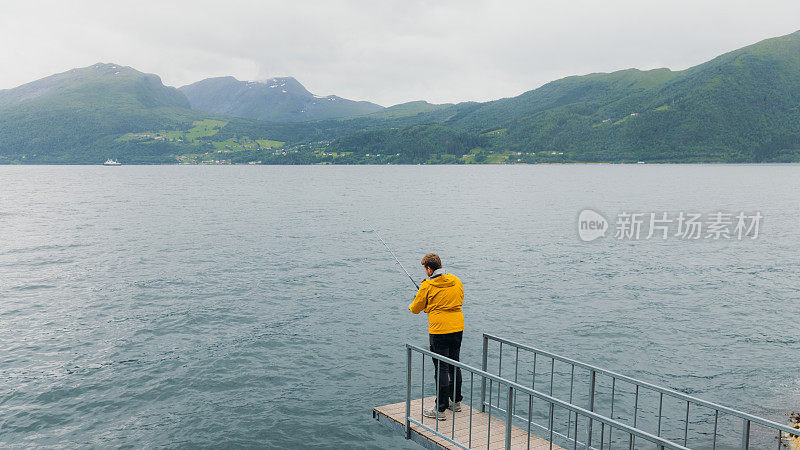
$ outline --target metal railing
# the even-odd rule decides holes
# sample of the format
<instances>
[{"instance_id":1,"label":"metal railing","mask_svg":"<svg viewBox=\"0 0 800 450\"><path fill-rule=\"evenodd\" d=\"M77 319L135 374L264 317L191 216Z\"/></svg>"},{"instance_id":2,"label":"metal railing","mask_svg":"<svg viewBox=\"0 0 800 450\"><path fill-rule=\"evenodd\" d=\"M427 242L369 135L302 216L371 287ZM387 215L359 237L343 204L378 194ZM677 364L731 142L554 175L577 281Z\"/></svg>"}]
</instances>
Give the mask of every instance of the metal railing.
<instances>
[{"instance_id":1,"label":"metal railing","mask_svg":"<svg viewBox=\"0 0 800 450\"><path fill-rule=\"evenodd\" d=\"M772 434L766 434L756 447L764 448L768 439L776 439L779 450L790 436L800 437L800 430L728 407L707 401L667 388L662 387L608 370L489 334L484 334L481 371L489 373L489 341L500 343L500 348L497 363L497 376L503 379L503 345L511 348L514 357L513 372L513 383L519 382L520 360L520 351L533 353L531 390L536 388L537 358L549 369L548 396L557 400L559 395L554 393L555 374L559 374L561 378L569 375L568 395L564 385L562 401L571 404L576 403L575 368L581 369L586 377L586 411L597 413L598 403L601 399L611 409L607 419L615 423L600 431L600 448L614 444L621 444L624 439L611 437L619 422L630 424L630 428L643 431L642 421L648 422L655 428L654 437L664 437L663 425L668 420L682 425L682 434L677 440L684 448L689 446L690 428L692 424L694 448L732 448L731 444L720 443L719 425L721 420L741 420L741 425L736 436L726 435L729 441L735 442L737 447L745 450L750 448L753 425L765 428ZM499 409L500 404L492 405L493 386L489 386L487 402L486 377L482 380L481 399L481 411ZM681 417L673 418L664 413L665 399L679 402ZM598 376L606 377L605 381L610 381L610 396L598 396ZM651 405L647 406L641 402L643 396L647 391L658 397L658 407ZM588 432L585 440L587 447L592 447L593 438L592 427L595 417L589 416ZM637 434L629 432L627 446L630 450L636 447ZM539 424L531 417L532 426L539 429L552 428L552 418L548 418L548 425ZM627 399L627 408L620 408L621 396ZM653 415L640 418L647 407ZM622 390L619 382L626 384L632 392ZM701 418L690 421L690 411ZM569 440L576 436L568 431L564 438ZM560 369L556 372L556 362L562 363ZM569 429L572 418L568 417L566 421ZM630 404L631 400L633 405L631 415ZM710 422L713 416L713 428Z\"/></svg>"},{"instance_id":2,"label":"metal railing","mask_svg":"<svg viewBox=\"0 0 800 450\"><path fill-rule=\"evenodd\" d=\"M492 441L492 412L499 411L504 421L503 429L497 431L504 433L504 445L506 449L511 449L513 424L527 431L527 449L531 448L532 427L538 427L544 432L540 437L549 441L550 450L555 446L554 439L566 442L573 450L593 448L591 442L593 424L604 430L612 428L630 436L631 441L638 439L647 441L658 449L687 449L684 446L612 419L512 381L410 344L406 344L407 385L405 409L405 430L407 439L411 438L411 424L416 425L460 448L468 449L477 446L489 448ZM419 409L424 410L425 388L425 358L431 358L441 364L451 365L469 374L469 391L467 396L462 389L463 398L468 398L469 412L461 414L454 412L450 424L442 424L435 418L431 418L433 426L425 423L425 414L421 412L419 421L413 418L411 412L412 393L414 384L412 365L414 353L420 354L420 393L422 400ZM477 441L478 437L473 435L473 408L476 398L480 403L482 411L489 405L487 436L480 436L481 443ZM544 404L549 418L547 427L535 424L534 403ZM555 413L565 411L570 417L570 430L556 430ZM495 384L505 396L505 409L492 405L492 394ZM461 433L456 437L456 423L459 419L468 422L468 432L465 440ZM519 400L527 400L527 408L523 414L517 414ZM476 377L481 385L480 394L474 392ZM438 382L434 391L438 399ZM486 403L487 383L489 398ZM455 400L456 392L450 397Z\"/></svg>"}]
</instances>

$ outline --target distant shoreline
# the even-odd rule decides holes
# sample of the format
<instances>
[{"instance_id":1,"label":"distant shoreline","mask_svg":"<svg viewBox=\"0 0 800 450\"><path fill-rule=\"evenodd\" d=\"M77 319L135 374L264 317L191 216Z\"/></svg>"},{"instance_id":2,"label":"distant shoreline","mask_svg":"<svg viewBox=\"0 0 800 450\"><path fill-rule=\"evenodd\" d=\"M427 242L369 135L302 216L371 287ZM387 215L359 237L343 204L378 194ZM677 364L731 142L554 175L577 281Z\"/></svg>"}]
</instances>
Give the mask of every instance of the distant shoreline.
<instances>
[{"instance_id":1,"label":"distant shoreline","mask_svg":"<svg viewBox=\"0 0 800 450\"><path fill-rule=\"evenodd\" d=\"M415 164L411 163L401 164L372 164L368 163L362 164L249 164L245 163L229 164L183 164L177 163L173 164L157 163L122 163L118 166L105 166L101 163L51 163L0 163L0 167L7 166L76 166L85 167L94 166L111 167L134 166L170 166L193 167L213 167L246 166L256 167L261 166L269 166L274 167L291 166L295 167L304 166L371 166L375 167L396 166L410 167L415 166L532 166L599 165L613 165L617 166L630 165L730 165L736 166L757 165L800 165L800 162L648 162L644 163L618 162L571 162L525 163L501 163L437 164L423 163Z\"/></svg>"}]
</instances>

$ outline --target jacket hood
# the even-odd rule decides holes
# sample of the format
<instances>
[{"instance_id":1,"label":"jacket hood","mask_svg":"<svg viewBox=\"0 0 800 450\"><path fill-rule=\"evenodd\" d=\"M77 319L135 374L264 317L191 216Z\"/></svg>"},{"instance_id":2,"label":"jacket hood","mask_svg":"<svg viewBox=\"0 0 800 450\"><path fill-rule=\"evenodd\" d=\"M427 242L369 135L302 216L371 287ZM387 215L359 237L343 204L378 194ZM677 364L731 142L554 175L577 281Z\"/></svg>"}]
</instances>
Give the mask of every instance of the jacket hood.
<instances>
[{"instance_id":1,"label":"jacket hood","mask_svg":"<svg viewBox=\"0 0 800 450\"><path fill-rule=\"evenodd\" d=\"M455 280L457 279L453 275L445 273L434 278L428 279L426 281L435 287L450 287L455 285Z\"/></svg>"}]
</instances>

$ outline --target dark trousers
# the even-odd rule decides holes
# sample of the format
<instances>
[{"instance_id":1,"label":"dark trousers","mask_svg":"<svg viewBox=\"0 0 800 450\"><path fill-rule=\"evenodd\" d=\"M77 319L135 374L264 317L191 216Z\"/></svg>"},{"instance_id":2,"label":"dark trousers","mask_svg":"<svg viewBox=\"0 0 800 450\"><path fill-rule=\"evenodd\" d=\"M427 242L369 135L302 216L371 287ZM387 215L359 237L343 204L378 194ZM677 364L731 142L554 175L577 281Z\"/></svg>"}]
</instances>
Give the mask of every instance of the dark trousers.
<instances>
[{"instance_id":1,"label":"dark trousers","mask_svg":"<svg viewBox=\"0 0 800 450\"><path fill-rule=\"evenodd\" d=\"M445 363L440 364L435 358L434 361L435 380L438 387L438 409L440 412L446 410L448 406L448 399L453 398L453 402L460 402L463 398L461 394L462 377L460 369ZM430 351L459 362L463 331L458 332L445 334L429 334L430 344Z\"/></svg>"}]
</instances>

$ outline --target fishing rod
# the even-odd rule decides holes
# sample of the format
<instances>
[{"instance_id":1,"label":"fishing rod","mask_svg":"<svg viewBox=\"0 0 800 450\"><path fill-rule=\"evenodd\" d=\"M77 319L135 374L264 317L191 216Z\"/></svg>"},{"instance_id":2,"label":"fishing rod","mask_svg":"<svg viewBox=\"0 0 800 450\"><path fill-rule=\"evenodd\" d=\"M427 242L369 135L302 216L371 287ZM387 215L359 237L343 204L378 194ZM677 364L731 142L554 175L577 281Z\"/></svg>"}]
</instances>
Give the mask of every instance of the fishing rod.
<instances>
[{"instance_id":1,"label":"fishing rod","mask_svg":"<svg viewBox=\"0 0 800 450\"><path fill-rule=\"evenodd\" d=\"M405 273L417 289L419 289L419 285L417 283L405 268L395 254L391 249L385 242L375 228L369 226L372 230L394 258L397 263Z\"/></svg>"}]
</instances>

